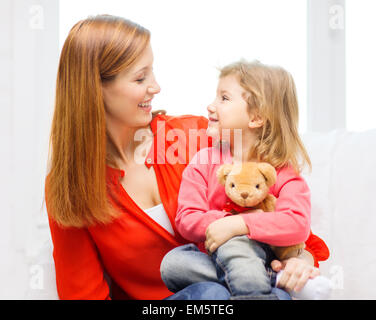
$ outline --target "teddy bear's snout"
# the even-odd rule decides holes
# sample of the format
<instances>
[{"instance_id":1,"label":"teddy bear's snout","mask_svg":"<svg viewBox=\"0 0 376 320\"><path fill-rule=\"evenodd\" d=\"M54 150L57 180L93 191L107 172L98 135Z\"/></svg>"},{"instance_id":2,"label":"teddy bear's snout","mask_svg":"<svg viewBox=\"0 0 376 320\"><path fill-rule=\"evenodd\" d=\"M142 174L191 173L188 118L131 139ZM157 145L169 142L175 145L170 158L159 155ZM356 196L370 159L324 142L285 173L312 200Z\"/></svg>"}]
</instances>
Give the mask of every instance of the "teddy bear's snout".
<instances>
[{"instance_id":1,"label":"teddy bear's snout","mask_svg":"<svg viewBox=\"0 0 376 320\"><path fill-rule=\"evenodd\" d=\"M242 198L245 199L248 197L249 193L247 192L242 192L241 195Z\"/></svg>"}]
</instances>

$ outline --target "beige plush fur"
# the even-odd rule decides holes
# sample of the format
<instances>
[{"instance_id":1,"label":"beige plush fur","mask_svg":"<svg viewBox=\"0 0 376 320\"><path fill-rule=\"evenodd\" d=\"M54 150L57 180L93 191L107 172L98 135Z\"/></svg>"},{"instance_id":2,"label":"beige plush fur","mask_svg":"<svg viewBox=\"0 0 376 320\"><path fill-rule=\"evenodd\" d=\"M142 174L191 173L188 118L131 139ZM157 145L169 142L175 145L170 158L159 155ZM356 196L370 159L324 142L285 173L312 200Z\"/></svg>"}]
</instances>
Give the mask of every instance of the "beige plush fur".
<instances>
[{"instance_id":1,"label":"beige plush fur","mask_svg":"<svg viewBox=\"0 0 376 320\"><path fill-rule=\"evenodd\" d=\"M275 205L276 199L273 195L269 194L269 188L276 183L276 170L270 164L262 162L245 162L247 163L231 164L225 164L220 167L217 172L217 176L221 184L225 186L225 191L227 195L233 202L239 206L251 209L261 209L265 212L275 211ZM301 250L305 247L304 242L296 245L281 247L271 246L278 259L283 260L300 254Z\"/></svg>"}]
</instances>

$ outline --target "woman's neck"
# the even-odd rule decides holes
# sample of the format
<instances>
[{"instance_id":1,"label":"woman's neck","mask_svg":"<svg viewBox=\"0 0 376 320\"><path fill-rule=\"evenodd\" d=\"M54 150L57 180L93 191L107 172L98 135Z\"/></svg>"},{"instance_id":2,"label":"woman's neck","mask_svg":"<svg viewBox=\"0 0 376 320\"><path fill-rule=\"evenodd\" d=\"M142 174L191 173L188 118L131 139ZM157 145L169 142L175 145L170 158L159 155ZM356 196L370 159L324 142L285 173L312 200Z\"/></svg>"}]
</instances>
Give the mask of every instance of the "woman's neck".
<instances>
[{"instance_id":1,"label":"woman's neck","mask_svg":"<svg viewBox=\"0 0 376 320\"><path fill-rule=\"evenodd\" d=\"M150 126L143 128L130 128L122 126L110 125L107 124L107 134L109 135L107 143L107 150L112 156L114 160L119 167L124 167L136 161L140 158L140 153L146 157L149 150L146 151L147 145L149 145L152 140L153 135Z\"/></svg>"}]
</instances>

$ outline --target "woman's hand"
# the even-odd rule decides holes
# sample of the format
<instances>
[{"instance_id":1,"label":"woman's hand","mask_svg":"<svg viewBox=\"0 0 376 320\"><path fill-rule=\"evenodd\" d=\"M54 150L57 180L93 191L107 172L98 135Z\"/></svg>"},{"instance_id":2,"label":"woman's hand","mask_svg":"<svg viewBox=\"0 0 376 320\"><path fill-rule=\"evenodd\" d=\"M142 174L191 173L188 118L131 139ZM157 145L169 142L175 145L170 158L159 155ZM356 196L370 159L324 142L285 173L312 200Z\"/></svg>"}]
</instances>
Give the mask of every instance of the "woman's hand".
<instances>
[{"instance_id":1,"label":"woman's hand","mask_svg":"<svg viewBox=\"0 0 376 320\"><path fill-rule=\"evenodd\" d=\"M273 260L271 264L272 269L276 272L283 270L283 273L278 282L277 286L288 291L292 291L293 290L297 292L301 290L309 279L311 279L319 275L320 273L319 269L313 266L313 259L309 252L303 251L302 257L295 257L282 261L277 260Z\"/></svg>"},{"instance_id":2,"label":"woman's hand","mask_svg":"<svg viewBox=\"0 0 376 320\"><path fill-rule=\"evenodd\" d=\"M243 219L240 215L235 215L233 216L228 216L217 220L213 222L207 227L206 232L206 236L205 247L208 253L213 253L217 248L230 239L235 236L239 236L241 235L248 234L249 231Z\"/></svg>"}]
</instances>

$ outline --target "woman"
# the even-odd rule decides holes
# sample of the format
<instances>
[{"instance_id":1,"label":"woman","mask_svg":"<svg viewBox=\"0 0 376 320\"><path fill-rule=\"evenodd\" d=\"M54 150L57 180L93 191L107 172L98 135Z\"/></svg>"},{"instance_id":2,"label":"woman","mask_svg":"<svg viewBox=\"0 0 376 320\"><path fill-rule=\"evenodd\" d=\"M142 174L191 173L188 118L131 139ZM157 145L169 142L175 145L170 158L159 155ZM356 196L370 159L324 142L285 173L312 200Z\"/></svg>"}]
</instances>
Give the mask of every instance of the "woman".
<instances>
[{"instance_id":1,"label":"woman","mask_svg":"<svg viewBox=\"0 0 376 320\"><path fill-rule=\"evenodd\" d=\"M153 56L150 44L150 33L142 27L119 17L101 15L78 22L69 33L62 50L57 78L56 99L51 135L51 146L50 169L46 181L46 202L53 244L58 295L62 299L107 299L111 298L150 299L163 299L171 295L170 299L228 299L228 291L217 283L200 283L172 296L161 280L159 269L163 256L172 249L187 242L177 232L174 224L181 175L193 152L183 152L193 145L198 149L210 145L210 141L190 136L190 129L200 131L207 129L207 120L203 117L189 116L171 117L162 113L151 113L151 100L160 90L153 74ZM285 266L284 278L279 281L282 287L293 288L317 274L318 270L311 266L321 258L306 251L301 258L282 262L274 261L272 267L277 270Z\"/></svg>"}]
</instances>

